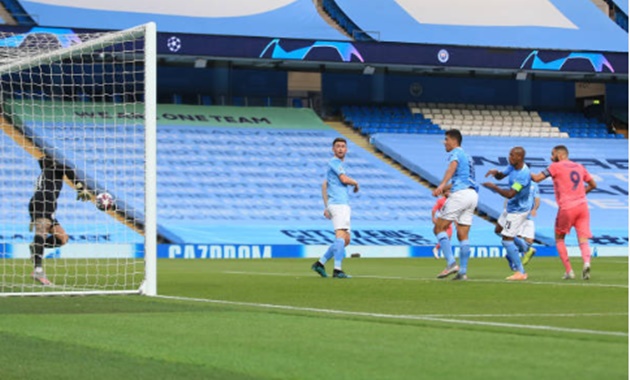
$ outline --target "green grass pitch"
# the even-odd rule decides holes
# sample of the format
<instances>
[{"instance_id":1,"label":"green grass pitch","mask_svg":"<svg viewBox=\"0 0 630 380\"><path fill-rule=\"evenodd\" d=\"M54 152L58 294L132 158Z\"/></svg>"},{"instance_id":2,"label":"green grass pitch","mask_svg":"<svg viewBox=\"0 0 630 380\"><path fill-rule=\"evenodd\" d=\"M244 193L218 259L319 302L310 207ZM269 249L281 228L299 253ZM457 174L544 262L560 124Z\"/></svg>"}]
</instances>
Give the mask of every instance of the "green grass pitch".
<instances>
[{"instance_id":1,"label":"green grass pitch","mask_svg":"<svg viewBox=\"0 0 630 380\"><path fill-rule=\"evenodd\" d=\"M503 279L510 274L505 259L472 259L467 282L434 279L444 265L444 260L422 259L346 259L344 269L355 278L344 280L319 277L309 269L313 259L233 260L159 260L158 291L161 296L12 297L0 298L0 379L348 379L628 379L628 258L594 258L591 281L562 281L563 268L558 258L536 258L528 265L529 281L511 284ZM581 270L580 258L572 260L576 274Z\"/></svg>"}]
</instances>

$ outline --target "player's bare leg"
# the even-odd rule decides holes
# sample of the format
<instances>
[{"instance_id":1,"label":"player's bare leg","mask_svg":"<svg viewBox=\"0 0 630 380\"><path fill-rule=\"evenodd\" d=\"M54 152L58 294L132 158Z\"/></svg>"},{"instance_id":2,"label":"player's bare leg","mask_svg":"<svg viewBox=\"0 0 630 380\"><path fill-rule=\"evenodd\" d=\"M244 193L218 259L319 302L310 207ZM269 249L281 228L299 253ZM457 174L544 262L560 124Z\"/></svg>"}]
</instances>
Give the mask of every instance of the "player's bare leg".
<instances>
[{"instance_id":1,"label":"player's bare leg","mask_svg":"<svg viewBox=\"0 0 630 380\"><path fill-rule=\"evenodd\" d=\"M68 242L69 238L63 227L59 224L54 224L50 229L50 235L46 239L44 247L47 248L55 248L60 247L64 245Z\"/></svg>"}]
</instances>

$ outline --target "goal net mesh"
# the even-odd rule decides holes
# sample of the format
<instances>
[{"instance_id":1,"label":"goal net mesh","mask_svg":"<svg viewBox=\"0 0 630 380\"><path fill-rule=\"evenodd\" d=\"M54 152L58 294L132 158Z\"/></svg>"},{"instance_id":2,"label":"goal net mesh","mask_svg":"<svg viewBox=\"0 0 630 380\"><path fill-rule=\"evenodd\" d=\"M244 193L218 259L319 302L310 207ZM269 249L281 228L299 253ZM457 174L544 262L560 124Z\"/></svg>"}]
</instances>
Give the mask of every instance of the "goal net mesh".
<instances>
[{"instance_id":1,"label":"goal net mesh","mask_svg":"<svg viewBox=\"0 0 630 380\"><path fill-rule=\"evenodd\" d=\"M1 33L0 38L0 166L0 295L115 293L139 293L145 280L145 130L146 66L145 48L146 28L139 27L125 31L106 33L75 33L70 30L41 30L34 27L30 32L17 34ZM104 210L98 208L97 195L107 192L114 201ZM82 186L87 202L77 198ZM34 267L42 266L43 274Z\"/></svg>"}]
</instances>

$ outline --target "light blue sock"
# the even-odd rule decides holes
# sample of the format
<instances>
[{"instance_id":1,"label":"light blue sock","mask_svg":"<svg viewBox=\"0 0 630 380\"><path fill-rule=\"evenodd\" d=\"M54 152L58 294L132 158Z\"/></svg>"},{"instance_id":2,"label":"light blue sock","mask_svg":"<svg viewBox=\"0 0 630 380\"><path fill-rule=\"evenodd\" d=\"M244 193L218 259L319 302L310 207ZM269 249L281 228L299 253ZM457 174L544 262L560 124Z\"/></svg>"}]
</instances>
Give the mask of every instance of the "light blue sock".
<instances>
[{"instance_id":1,"label":"light blue sock","mask_svg":"<svg viewBox=\"0 0 630 380\"><path fill-rule=\"evenodd\" d=\"M512 262L515 266L516 270L522 273L526 273L523 266L518 249L513 241L506 240L502 240L502 245L507 249L507 254Z\"/></svg>"},{"instance_id":2,"label":"light blue sock","mask_svg":"<svg viewBox=\"0 0 630 380\"><path fill-rule=\"evenodd\" d=\"M333 250L334 254L334 269L341 270L342 268L342 261L345 256L345 240L341 238L337 238L333 244L334 248Z\"/></svg>"},{"instance_id":3,"label":"light blue sock","mask_svg":"<svg viewBox=\"0 0 630 380\"><path fill-rule=\"evenodd\" d=\"M506 256L505 257L508 262L509 265L511 270L514 271L516 270L515 264L511 261L510 255L506 254Z\"/></svg>"},{"instance_id":4,"label":"light blue sock","mask_svg":"<svg viewBox=\"0 0 630 380\"><path fill-rule=\"evenodd\" d=\"M321 257L319 260L319 262L323 265L329 260L333 257L334 253L334 244L332 244L328 249Z\"/></svg>"},{"instance_id":5,"label":"light blue sock","mask_svg":"<svg viewBox=\"0 0 630 380\"><path fill-rule=\"evenodd\" d=\"M451 266L451 265L455 264L455 260L451 245L450 240L446 232L441 232L436 235L437 240L439 241L442 252L447 262L447 266Z\"/></svg>"},{"instance_id":6,"label":"light blue sock","mask_svg":"<svg viewBox=\"0 0 630 380\"><path fill-rule=\"evenodd\" d=\"M518 249L522 256L529 248L530 247L528 243L523 239L519 237L515 237L514 240L514 242L518 248Z\"/></svg>"},{"instance_id":7,"label":"light blue sock","mask_svg":"<svg viewBox=\"0 0 630 380\"><path fill-rule=\"evenodd\" d=\"M467 268L468 262L470 255L470 248L468 239L460 242L460 268L459 273L463 275L467 273Z\"/></svg>"}]
</instances>

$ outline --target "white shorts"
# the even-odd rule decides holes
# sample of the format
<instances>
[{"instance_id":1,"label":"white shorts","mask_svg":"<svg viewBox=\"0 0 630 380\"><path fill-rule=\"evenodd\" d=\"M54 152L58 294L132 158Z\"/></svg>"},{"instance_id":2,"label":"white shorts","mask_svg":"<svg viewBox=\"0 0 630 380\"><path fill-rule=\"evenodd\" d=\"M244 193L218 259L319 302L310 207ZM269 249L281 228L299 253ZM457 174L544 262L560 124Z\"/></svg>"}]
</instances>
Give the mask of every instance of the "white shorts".
<instances>
[{"instance_id":1,"label":"white shorts","mask_svg":"<svg viewBox=\"0 0 630 380\"><path fill-rule=\"evenodd\" d=\"M534 220L528 219L527 219L518 235L524 238L530 239L534 239L535 237L535 225Z\"/></svg>"},{"instance_id":2,"label":"white shorts","mask_svg":"<svg viewBox=\"0 0 630 380\"><path fill-rule=\"evenodd\" d=\"M507 210L506 212L505 208L500 216L497 221L498 225L504 228L507 216Z\"/></svg>"},{"instance_id":3,"label":"white shorts","mask_svg":"<svg viewBox=\"0 0 630 380\"><path fill-rule=\"evenodd\" d=\"M504 221L503 228L501 235L508 237L515 237L521 235L523 228L525 224L528 219L529 212L524 212L520 213L507 213Z\"/></svg>"},{"instance_id":4,"label":"white shorts","mask_svg":"<svg viewBox=\"0 0 630 380\"><path fill-rule=\"evenodd\" d=\"M349 205L337 204L328 205L328 210L331 215L331 220L333 224L334 230L350 230L351 209Z\"/></svg>"},{"instance_id":5,"label":"white shorts","mask_svg":"<svg viewBox=\"0 0 630 380\"><path fill-rule=\"evenodd\" d=\"M478 197L478 193L473 189L464 189L450 194L442 208L440 218L445 220L454 221L458 224L471 226L475 208L477 207Z\"/></svg>"}]
</instances>

